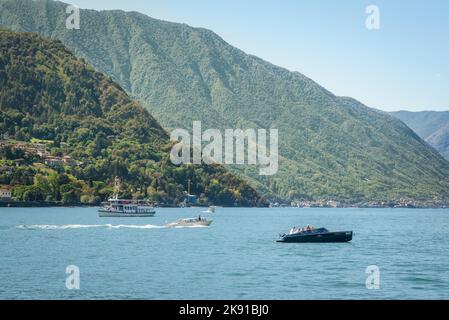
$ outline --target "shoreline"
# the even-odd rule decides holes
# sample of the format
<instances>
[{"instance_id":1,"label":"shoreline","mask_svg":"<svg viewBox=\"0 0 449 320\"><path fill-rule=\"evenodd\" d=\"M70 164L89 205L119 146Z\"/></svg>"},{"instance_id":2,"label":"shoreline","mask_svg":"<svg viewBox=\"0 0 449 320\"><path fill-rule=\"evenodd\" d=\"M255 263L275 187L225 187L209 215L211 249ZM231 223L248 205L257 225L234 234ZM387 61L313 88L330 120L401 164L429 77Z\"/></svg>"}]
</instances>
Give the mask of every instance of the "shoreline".
<instances>
[{"instance_id":1,"label":"shoreline","mask_svg":"<svg viewBox=\"0 0 449 320\"><path fill-rule=\"evenodd\" d=\"M60 203L45 202L35 201L20 202L16 201L0 201L0 208L40 208L63 207L97 207L101 205L99 204L94 204L74 203L68 203L64 204Z\"/></svg>"},{"instance_id":2,"label":"shoreline","mask_svg":"<svg viewBox=\"0 0 449 320\"><path fill-rule=\"evenodd\" d=\"M57 203L53 202L33 201L0 201L0 208L40 208L77 207L101 207L102 203L87 204L85 203ZM181 206L172 204L159 204L154 206L154 208L182 208ZM193 206L188 206L185 208L208 208L210 205L195 205ZM264 207L259 207L253 206L255 207L243 207L246 208L268 208L268 206ZM235 206L227 206L221 205L218 207L227 207L232 208Z\"/></svg>"},{"instance_id":3,"label":"shoreline","mask_svg":"<svg viewBox=\"0 0 449 320\"><path fill-rule=\"evenodd\" d=\"M449 209L449 204L440 204L418 205L412 206L390 205L372 205L372 206L364 204L359 205L351 204L347 205L342 205L337 207L331 206L289 206L257 207L256 206L250 207L239 207L242 208L260 208L273 209L277 208L282 209L288 208L307 209L388 209L386 208L395 209ZM101 203L96 204L74 203L57 203L34 201L23 202L13 201L0 201L0 208L68 208L72 207L83 208L83 207L90 208L101 207ZM178 205L158 205L153 208L183 208ZM189 206L184 208L208 208L208 206L194 205L196 206ZM225 208L237 208L233 206L219 206Z\"/></svg>"}]
</instances>

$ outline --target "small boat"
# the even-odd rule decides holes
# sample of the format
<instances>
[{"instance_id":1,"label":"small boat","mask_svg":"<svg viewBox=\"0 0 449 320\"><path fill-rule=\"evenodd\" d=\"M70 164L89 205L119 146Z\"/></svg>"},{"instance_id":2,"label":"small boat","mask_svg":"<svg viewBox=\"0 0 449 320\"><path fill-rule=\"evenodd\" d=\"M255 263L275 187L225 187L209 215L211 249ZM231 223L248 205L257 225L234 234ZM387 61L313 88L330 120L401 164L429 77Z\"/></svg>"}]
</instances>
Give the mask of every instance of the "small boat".
<instances>
[{"instance_id":1,"label":"small boat","mask_svg":"<svg viewBox=\"0 0 449 320\"><path fill-rule=\"evenodd\" d=\"M212 213L210 214L215 213L215 206L211 206L207 209L206 213Z\"/></svg>"},{"instance_id":2,"label":"small boat","mask_svg":"<svg viewBox=\"0 0 449 320\"><path fill-rule=\"evenodd\" d=\"M277 242L302 243L309 243L314 242L316 243L347 242L351 241L353 236L353 231L345 231L331 232L324 228L313 228L304 230L304 227L303 230L299 230L295 232L290 231L290 233L281 235Z\"/></svg>"},{"instance_id":3,"label":"small boat","mask_svg":"<svg viewBox=\"0 0 449 320\"><path fill-rule=\"evenodd\" d=\"M185 227L204 226L211 226L209 225L213 222L212 220L208 220L201 217L197 217L199 218L194 218L180 219L174 222L164 225L168 228L181 227Z\"/></svg>"}]
</instances>

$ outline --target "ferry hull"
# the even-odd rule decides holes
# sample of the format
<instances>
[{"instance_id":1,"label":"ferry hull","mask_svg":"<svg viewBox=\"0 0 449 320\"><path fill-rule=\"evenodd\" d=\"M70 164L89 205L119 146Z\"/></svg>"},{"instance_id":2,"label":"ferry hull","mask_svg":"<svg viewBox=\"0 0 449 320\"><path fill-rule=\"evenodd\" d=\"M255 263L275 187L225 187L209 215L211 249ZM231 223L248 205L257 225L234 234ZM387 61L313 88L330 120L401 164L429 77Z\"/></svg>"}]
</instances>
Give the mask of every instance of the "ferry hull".
<instances>
[{"instance_id":1,"label":"ferry hull","mask_svg":"<svg viewBox=\"0 0 449 320\"><path fill-rule=\"evenodd\" d=\"M153 217L155 214L155 212L147 213L118 213L114 212L102 211L100 209L99 213L98 211L99 217Z\"/></svg>"}]
</instances>

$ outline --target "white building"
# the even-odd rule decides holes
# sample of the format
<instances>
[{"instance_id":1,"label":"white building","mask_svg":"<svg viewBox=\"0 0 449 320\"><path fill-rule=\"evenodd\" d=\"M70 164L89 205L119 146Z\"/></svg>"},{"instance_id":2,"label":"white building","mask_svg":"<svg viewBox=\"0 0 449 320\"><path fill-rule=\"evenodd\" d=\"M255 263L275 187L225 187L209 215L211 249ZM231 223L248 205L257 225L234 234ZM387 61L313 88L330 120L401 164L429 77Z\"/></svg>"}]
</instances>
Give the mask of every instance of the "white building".
<instances>
[{"instance_id":1,"label":"white building","mask_svg":"<svg viewBox=\"0 0 449 320\"><path fill-rule=\"evenodd\" d=\"M10 190L4 189L0 189L0 201L10 201L12 197L11 192Z\"/></svg>"}]
</instances>

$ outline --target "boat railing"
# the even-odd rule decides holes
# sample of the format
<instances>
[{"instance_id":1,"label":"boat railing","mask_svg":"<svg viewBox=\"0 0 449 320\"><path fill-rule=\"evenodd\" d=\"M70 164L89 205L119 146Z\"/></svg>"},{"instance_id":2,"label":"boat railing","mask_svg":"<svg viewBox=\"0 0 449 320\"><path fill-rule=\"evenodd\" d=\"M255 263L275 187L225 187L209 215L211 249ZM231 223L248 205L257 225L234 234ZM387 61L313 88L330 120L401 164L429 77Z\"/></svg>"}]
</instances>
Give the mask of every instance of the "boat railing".
<instances>
[{"instance_id":1,"label":"boat railing","mask_svg":"<svg viewBox=\"0 0 449 320\"><path fill-rule=\"evenodd\" d=\"M140 205L149 206L153 207L154 205L148 201L144 200L136 200L120 199L110 198L107 203L106 201L105 203L114 204L133 205Z\"/></svg>"}]
</instances>

